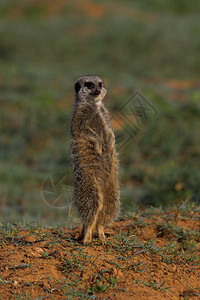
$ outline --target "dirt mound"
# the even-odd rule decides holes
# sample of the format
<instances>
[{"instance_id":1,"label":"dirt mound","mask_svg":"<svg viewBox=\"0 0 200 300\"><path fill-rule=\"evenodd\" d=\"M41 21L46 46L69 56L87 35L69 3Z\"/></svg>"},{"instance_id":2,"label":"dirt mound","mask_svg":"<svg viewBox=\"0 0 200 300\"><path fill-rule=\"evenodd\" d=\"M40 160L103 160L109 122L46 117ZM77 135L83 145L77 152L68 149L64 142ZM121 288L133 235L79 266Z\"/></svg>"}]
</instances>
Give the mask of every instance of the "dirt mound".
<instances>
[{"instance_id":1,"label":"dirt mound","mask_svg":"<svg viewBox=\"0 0 200 300\"><path fill-rule=\"evenodd\" d=\"M199 207L183 207L163 212L159 210L149 211L137 216L127 216L114 223L107 231L107 243L102 245L96 240L86 247L75 241L81 228L77 227L72 230L64 228L46 229L39 226L33 227L14 224L0 227L0 291L1 299L48 299L81 299L85 298L98 299L200 299L200 226Z\"/></svg>"}]
</instances>

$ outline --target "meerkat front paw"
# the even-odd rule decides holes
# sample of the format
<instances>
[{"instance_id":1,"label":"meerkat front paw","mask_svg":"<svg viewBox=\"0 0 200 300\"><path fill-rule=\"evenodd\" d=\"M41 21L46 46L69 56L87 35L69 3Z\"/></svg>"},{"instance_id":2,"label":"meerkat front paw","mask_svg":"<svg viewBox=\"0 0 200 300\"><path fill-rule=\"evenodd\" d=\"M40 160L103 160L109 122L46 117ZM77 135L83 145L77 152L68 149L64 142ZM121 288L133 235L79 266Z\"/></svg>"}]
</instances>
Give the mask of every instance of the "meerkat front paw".
<instances>
[{"instance_id":1,"label":"meerkat front paw","mask_svg":"<svg viewBox=\"0 0 200 300\"><path fill-rule=\"evenodd\" d=\"M110 148L109 146L111 155L112 157L115 147L115 137L113 133L114 132L110 132L109 139L109 144Z\"/></svg>"},{"instance_id":2,"label":"meerkat front paw","mask_svg":"<svg viewBox=\"0 0 200 300\"><path fill-rule=\"evenodd\" d=\"M94 148L96 153L97 153L98 156L101 156L102 154L102 145L100 143L96 143Z\"/></svg>"}]
</instances>

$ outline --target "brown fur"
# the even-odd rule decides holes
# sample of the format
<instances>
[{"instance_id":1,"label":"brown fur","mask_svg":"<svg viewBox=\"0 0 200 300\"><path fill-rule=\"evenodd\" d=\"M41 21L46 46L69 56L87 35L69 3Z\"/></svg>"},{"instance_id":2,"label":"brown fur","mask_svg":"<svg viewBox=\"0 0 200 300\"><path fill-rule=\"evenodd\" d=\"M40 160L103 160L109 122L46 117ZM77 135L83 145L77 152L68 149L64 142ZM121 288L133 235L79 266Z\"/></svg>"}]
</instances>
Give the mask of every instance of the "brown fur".
<instances>
[{"instance_id":1,"label":"brown fur","mask_svg":"<svg viewBox=\"0 0 200 300\"><path fill-rule=\"evenodd\" d=\"M111 127L109 114L101 101L104 97L106 93L105 88L101 87L102 79L96 76L85 76L78 79L75 84L75 101L71 121L72 154L73 160L74 184L74 202L78 210L83 223L83 229L79 239L83 238L83 244L90 243L96 231L100 241L105 242L104 227L108 225L119 212L120 203L119 196L118 173L118 165L117 154L115 148L115 138ZM88 88L85 86L86 82L93 82L93 88Z\"/></svg>"}]
</instances>

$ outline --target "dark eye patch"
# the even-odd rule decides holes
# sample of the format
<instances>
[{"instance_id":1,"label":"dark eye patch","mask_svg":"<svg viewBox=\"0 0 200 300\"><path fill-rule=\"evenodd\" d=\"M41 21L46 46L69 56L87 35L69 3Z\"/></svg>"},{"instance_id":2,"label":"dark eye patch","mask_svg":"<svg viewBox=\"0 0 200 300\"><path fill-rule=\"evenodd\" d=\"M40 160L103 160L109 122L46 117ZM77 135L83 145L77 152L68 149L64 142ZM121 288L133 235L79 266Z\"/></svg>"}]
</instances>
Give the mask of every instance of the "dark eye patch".
<instances>
[{"instance_id":1,"label":"dark eye patch","mask_svg":"<svg viewBox=\"0 0 200 300\"><path fill-rule=\"evenodd\" d=\"M94 86L95 85L91 82L86 82L85 85L85 87L89 88L87 89L92 89Z\"/></svg>"},{"instance_id":2,"label":"dark eye patch","mask_svg":"<svg viewBox=\"0 0 200 300\"><path fill-rule=\"evenodd\" d=\"M102 82L99 82L99 86L101 89L103 85Z\"/></svg>"}]
</instances>

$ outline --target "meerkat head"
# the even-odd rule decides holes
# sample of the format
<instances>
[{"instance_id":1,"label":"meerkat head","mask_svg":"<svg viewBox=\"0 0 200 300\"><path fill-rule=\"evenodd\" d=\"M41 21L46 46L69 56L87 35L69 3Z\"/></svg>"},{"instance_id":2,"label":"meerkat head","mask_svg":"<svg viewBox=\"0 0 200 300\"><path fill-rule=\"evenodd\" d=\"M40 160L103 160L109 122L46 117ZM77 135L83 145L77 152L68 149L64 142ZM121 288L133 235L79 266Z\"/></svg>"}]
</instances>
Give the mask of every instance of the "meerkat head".
<instances>
[{"instance_id":1,"label":"meerkat head","mask_svg":"<svg viewBox=\"0 0 200 300\"><path fill-rule=\"evenodd\" d=\"M105 96L107 91L106 90L103 86L103 81L100 77L96 76L84 76L79 78L78 78L75 83L74 90L75 88L76 100L79 101L87 101L89 102L94 101L98 105Z\"/></svg>"}]
</instances>

